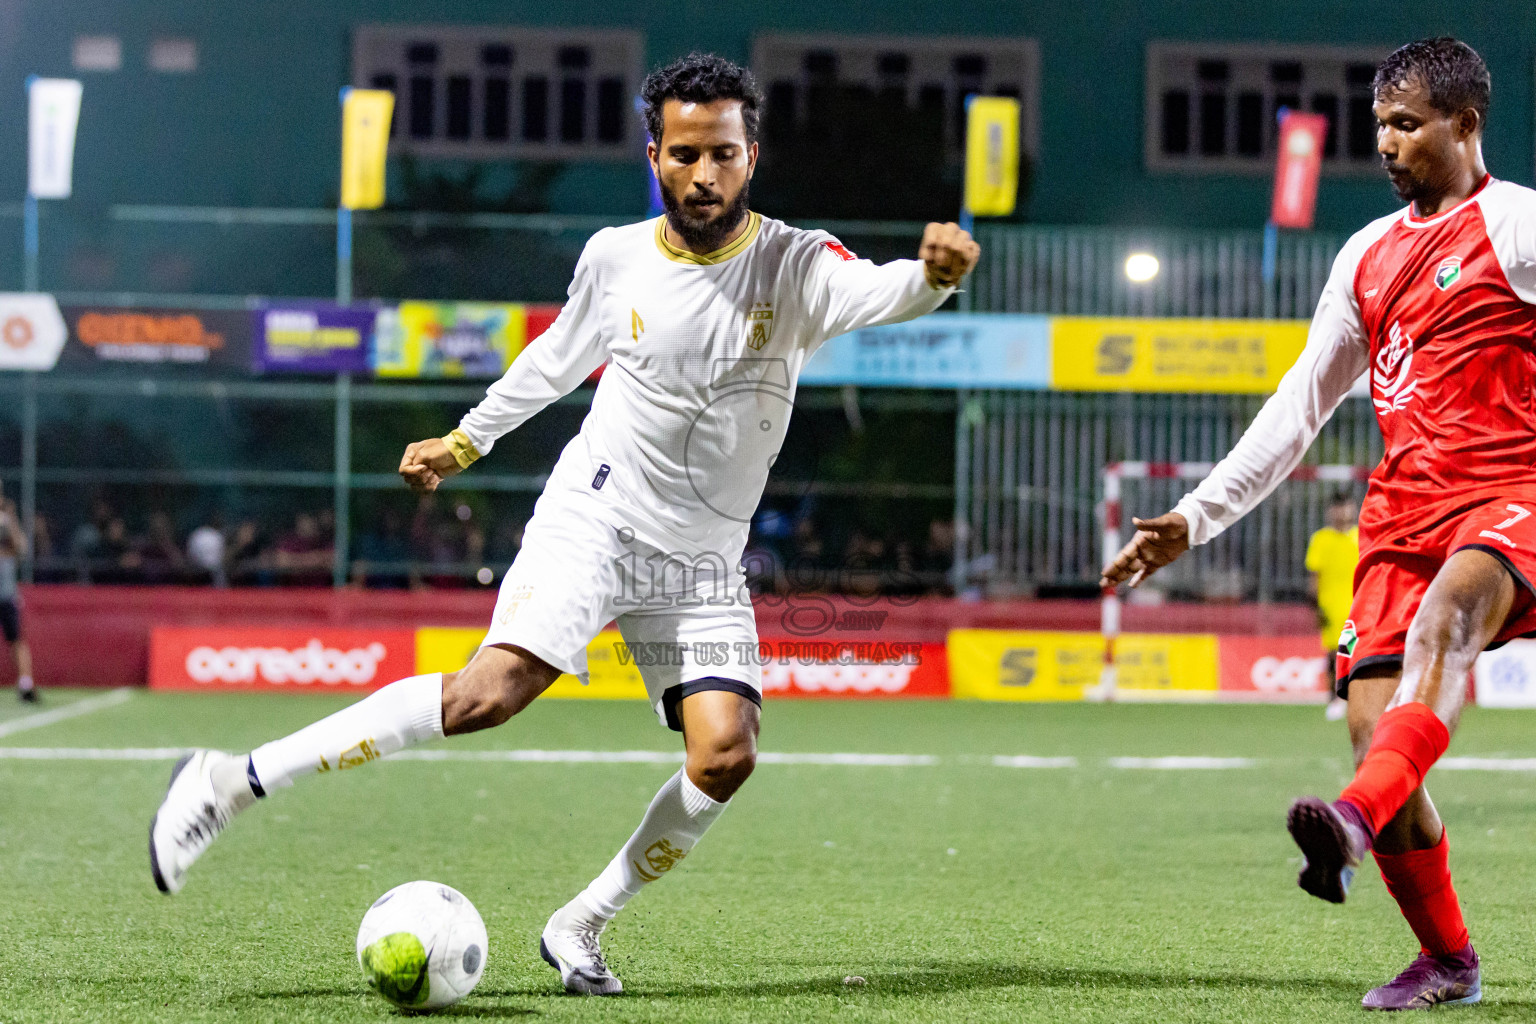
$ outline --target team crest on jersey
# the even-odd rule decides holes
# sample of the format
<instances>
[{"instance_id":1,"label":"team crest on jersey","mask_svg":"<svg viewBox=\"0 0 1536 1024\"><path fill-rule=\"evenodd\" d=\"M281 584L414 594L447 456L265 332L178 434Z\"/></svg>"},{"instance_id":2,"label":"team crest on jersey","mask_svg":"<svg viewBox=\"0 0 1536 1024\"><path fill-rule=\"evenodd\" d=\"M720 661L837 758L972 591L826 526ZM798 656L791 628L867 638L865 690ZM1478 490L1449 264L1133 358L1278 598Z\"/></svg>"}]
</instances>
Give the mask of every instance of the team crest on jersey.
<instances>
[{"instance_id":1,"label":"team crest on jersey","mask_svg":"<svg viewBox=\"0 0 1536 1024\"><path fill-rule=\"evenodd\" d=\"M1457 283L1461 276L1461 257L1453 256L1447 258L1440 263L1436 270L1434 278L1436 287L1444 292Z\"/></svg>"},{"instance_id":2,"label":"team crest on jersey","mask_svg":"<svg viewBox=\"0 0 1536 1024\"><path fill-rule=\"evenodd\" d=\"M1382 414L1401 410L1414 395L1418 382L1416 377L1412 377L1413 339L1401 326L1400 322L1394 321L1389 332L1388 344L1382 345L1376 356L1371 372L1374 407Z\"/></svg>"},{"instance_id":3,"label":"team crest on jersey","mask_svg":"<svg viewBox=\"0 0 1536 1024\"><path fill-rule=\"evenodd\" d=\"M771 338L774 315L771 303L755 303L746 316L748 328L747 345L755 351L761 350Z\"/></svg>"},{"instance_id":4,"label":"team crest on jersey","mask_svg":"<svg viewBox=\"0 0 1536 1024\"><path fill-rule=\"evenodd\" d=\"M1358 641L1358 637L1355 625L1352 620L1346 620L1339 638L1337 654L1348 657L1352 657Z\"/></svg>"}]
</instances>

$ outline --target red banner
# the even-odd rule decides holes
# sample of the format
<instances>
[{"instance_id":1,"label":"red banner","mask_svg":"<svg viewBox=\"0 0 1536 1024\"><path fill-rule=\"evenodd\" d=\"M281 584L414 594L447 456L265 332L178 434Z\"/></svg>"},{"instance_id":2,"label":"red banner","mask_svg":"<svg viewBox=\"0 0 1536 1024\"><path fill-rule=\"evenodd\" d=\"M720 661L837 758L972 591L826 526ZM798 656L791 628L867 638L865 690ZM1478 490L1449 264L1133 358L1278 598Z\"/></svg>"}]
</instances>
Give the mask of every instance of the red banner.
<instances>
[{"instance_id":1,"label":"red banner","mask_svg":"<svg viewBox=\"0 0 1536 1024\"><path fill-rule=\"evenodd\" d=\"M858 641L822 641L782 637L761 640L763 693L768 696L863 698L947 697L950 693L946 647L941 643Z\"/></svg>"},{"instance_id":2,"label":"red banner","mask_svg":"<svg viewBox=\"0 0 1536 1024\"><path fill-rule=\"evenodd\" d=\"M313 692L355 692L373 690L395 680L415 674L415 635L413 630L381 629L309 629L300 627L235 628L214 626L206 627L154 627L150 639L149 686L154 689L210 690L278 689Z\"/></svg>"},{"instance_id":3,"label":"red banner","mask_svg":"<svg viewBox=\"0 0 1536 1024\"><path fill-rule=\"evenodd\" d=\"M1319 177L1328 127L1327 118L1320 114L1289 112L1280 123L1277 166L1271 216L1271 221L1278 227L1302 229L1310 229L1313 224Z\"/></svg>"},{"instance_id":4,"label":"red banner","mask_svg":"<svg viewBox=\"0 0 1536 1024\"><path fill-rule=\"evenodd\" d=\"M1220 689L1224 696L1241 696L1282 701L1312 702L1324 699L1330 691L1331 680L1327 678L1318 638L1316 633L1298 636L1266 636L1220 635L1218 639L1220 666Z\"/></svg>"}]
</instances>

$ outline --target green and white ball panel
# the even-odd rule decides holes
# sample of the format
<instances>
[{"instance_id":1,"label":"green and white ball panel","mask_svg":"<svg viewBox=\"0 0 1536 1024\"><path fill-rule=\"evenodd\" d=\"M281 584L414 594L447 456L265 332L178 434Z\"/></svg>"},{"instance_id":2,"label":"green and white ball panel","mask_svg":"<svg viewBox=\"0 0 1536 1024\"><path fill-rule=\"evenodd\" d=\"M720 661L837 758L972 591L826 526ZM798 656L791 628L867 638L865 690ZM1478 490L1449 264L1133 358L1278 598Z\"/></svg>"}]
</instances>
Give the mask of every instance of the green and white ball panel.
<instances>
[{"instance_id":1,"label":"green and white ball panel","mask_svg":"<svg viewBox=\"0 0 1536 1024\"><path fill-rule=\"evenodd\" d=\"M471 991L483 975L488 941L483 921L469 900L452 887L429 881L415 881L394 888L375 901L363 919L357 938L357 956L368 983L393 1004L416 1011L440 1008L456 1002Z\"/></svg>"}]
</instances>

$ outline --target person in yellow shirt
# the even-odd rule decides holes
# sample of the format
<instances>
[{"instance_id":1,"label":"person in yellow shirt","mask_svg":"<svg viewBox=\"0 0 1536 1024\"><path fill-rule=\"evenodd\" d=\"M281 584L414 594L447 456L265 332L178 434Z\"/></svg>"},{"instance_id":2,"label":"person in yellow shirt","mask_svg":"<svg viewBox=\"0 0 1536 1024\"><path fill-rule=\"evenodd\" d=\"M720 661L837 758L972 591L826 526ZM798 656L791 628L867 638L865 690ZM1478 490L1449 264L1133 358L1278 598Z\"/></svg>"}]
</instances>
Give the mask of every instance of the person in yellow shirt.
<instances>
[{"instance_id":1,"label":"person in yellow shirt","mask_svg":"<svg viewBox=\"0 0 1536 1024\"><path fill-rule=\"evenodd\" d=\"M1321 632L1320 636L1330 680L1334 677L1338 643L1352 605L1354 574L1359 557L1358 542L1358 506L1348 493L1340 492L1334 495L1328 507L1327 525L1311 536L1304 562L1310 574L1310 591L1317 604ZM1344 716L1346 702L1336 695L1327 706L1328 720L1338 720Z\"/></svg>"}]
</instances>

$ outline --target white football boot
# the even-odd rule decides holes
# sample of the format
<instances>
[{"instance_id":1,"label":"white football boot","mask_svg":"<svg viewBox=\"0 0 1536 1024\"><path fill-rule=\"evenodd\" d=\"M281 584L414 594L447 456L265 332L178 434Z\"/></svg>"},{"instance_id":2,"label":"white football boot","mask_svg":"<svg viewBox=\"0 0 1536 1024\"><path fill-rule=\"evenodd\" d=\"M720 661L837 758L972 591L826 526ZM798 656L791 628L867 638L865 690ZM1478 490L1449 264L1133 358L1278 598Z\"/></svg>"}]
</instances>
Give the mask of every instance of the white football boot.
<instances>
[{"instance_id":1,"label":"white football boot","mask_svg":"<svg viewBox=\"0 0 1536 1024\"><path fill-rule=\"evenodd\" d=\"M539 951L542 958L559 971L563 985L569 993L584 995L617 995L623 992L622 982L609 970L599 945L599 938L607 922L594 915L578 897L554 913L547 923L541 935Z\"/></svg>"},{"instance_id":2,"label":"white football boot","mask_svg":"<svg viewBox=\"0 0 1536 1024\"><path fill-rule=\"evenodd\" d=\"M212 775L215 765L235 759L233 755L201 749L176 761L165 797L150 825L150 864L154 881L160 891L173 895L182 888L188 869L228 824L238 810L232 802L220 799L213 784Z\"/></svg>"}]
</instances>

